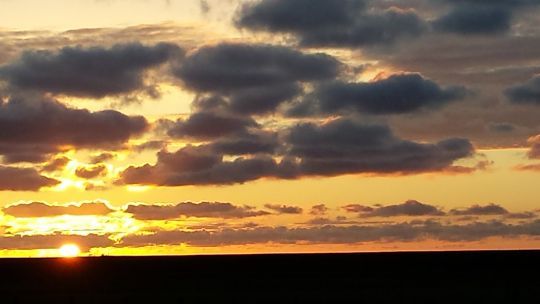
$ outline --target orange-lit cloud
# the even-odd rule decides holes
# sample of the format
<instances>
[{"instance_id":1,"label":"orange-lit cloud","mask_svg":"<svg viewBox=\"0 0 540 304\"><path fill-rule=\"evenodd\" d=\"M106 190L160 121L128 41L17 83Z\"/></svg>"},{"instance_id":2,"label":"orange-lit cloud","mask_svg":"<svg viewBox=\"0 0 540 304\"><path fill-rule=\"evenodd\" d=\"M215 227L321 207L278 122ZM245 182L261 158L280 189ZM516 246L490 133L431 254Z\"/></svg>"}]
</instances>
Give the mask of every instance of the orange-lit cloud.
<instances>
[{"instance_id":1,"label":"orange-lit cloud","mask_svg":"<svg viewBox=\"0 0 540 304\"><path fill-rule=\"evenodd\" d=\"M253 207L247 206L236 206L230 203L214 202L204 202L198 203L186 202L173 205L136 205L132 204L128 205L125 211L127 213L133 214L135 218L149 220L163 220L184 217L199 217L222 218L243 218L260 216L270 214L265 211L257 210Z\"/></svg>"},{"instance_id":2,"label":"orange-lit cloud","mask_svg":"<svg viewBox=\"0 0 540 304\"><path fill-rule=\"evenodd\" d=\"M37 171L31 168L23 168L3 166L0 165L0 191L10 190L11 191L36 191L44 187L49 187L54 186L60 183L59 181L39 174Z\"/></svg>"},{"instance_id":3,"label":"orange-lit cloud","mask_svg":"<svg viewBox=\"0 0 540 304\"><path fill-rule=\"evenodd\" d=\"M101 202L86 202L78 204L66 205L52 205L41 202L32 202L30 203L23 203L7 206L2 209L2 213L16 217L48 217L64 215L105 215L115 211L105 203Z\"/></svg>"}]
</instances>

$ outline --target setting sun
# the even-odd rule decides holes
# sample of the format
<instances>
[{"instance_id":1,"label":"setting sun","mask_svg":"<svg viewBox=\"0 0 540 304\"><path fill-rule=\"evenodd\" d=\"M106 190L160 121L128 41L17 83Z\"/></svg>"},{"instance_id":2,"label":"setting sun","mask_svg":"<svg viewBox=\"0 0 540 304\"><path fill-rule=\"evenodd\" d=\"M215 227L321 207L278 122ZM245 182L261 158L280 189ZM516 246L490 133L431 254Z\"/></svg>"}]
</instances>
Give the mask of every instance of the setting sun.
<instances>
[{"instance_id":1,"label":"setting sun","mask_svg":"<svg viewBox=\"0 0 540 304\"><path fill-rule=\"evenodd\" d=\"M80 249L77 245L73 244L66 244L59 248L59 252L62 257L77 257L80 253Z\"/></svg>"}]
</instances>

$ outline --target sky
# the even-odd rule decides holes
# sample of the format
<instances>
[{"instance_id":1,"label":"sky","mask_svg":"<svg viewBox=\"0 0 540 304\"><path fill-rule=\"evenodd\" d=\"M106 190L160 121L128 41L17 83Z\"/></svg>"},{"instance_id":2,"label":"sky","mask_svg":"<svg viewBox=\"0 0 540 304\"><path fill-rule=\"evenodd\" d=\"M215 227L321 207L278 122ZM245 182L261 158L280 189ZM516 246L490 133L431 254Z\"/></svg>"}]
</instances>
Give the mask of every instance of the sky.
<instances>
[{"instance_id":1,"label":"sky","mask_svg":"<svg viewBox=\"0 0 540 304\"><path fill-rule=\"evenodd\" d=\"M248 253L506 249L540 248L540 211L538 179L540 172L540 3L534 0L182 0L76 0L70 1L0 0L0 256L57 256L62 245L76 244L84 255L163 255Z\"/></svg>"}]
</instances>

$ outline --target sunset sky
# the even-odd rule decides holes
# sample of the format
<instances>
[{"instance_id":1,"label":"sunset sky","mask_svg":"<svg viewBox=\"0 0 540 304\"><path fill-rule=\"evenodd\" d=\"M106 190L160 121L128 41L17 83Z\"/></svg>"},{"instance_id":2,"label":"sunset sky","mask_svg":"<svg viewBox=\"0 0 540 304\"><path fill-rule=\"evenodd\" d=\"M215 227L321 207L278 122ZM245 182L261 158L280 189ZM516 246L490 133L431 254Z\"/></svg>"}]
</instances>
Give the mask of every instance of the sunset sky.
<instances>
[{"instance_id":1,"label":"sunset sky","mask_svg":"<svg viewBox=\"0 0 540 304\"><path fill-rule=\"evenodd\" d=\"M63 245L76 244L84 255L137 255L235 253L503 249L540 248L540 2L535 0L275 0L0 0L0 256L56 256Z\"/></svg>"}]
</instances>

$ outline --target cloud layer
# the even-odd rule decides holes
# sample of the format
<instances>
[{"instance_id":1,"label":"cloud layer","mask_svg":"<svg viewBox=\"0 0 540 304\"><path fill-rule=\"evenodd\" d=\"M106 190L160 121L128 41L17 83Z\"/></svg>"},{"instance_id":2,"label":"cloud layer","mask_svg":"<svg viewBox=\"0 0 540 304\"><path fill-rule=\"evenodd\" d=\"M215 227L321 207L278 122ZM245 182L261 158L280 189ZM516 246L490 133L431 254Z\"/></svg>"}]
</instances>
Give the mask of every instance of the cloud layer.
<instances>
[{"instance_id":1,"label":"cloud layer","mask_svg":"<svg viewBox=\"0 0 540 304\"><path fill-rule=\"evenodd\" d=\"M432 240L448 242L474 242L492 238L516 239L537 237L540 233L539 213L533 211L513 213L496 204L473 205L446 211L442 208L412 200L403 203L383 205L350 204L331 209L322 204L314 205L310 214L306 215L301 207L287 204L265 204L266 211L253 206L219 202L182 202L174 204L148 204L130 203L123 207L111 208L108 203L98 201L66 204L51 204L42 202L20 203L4 207L1 212L8 217L0 217L3 236L0 241L0 249L41 249L56 248L67 242L74 242L85 249L111 247L134 247L183 245L201 247L276 244L341 244L352 245L386 242L410 242ZM279 217L310 220L286 226L265 224L270 219L280 222ZM31 225L30 219L39 220L44 230L34 231L24 225ZM80 218L80 223L66 222L64 215ZM352 213L355 218L348 218Z\"/></svg>"}]
</instances>

